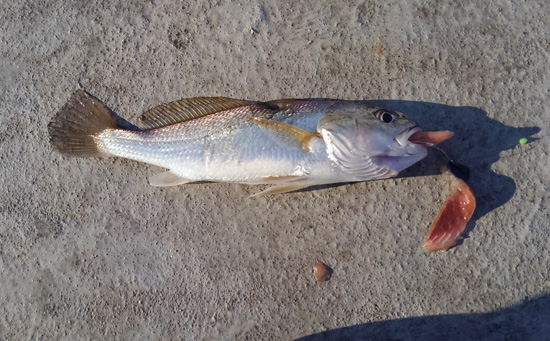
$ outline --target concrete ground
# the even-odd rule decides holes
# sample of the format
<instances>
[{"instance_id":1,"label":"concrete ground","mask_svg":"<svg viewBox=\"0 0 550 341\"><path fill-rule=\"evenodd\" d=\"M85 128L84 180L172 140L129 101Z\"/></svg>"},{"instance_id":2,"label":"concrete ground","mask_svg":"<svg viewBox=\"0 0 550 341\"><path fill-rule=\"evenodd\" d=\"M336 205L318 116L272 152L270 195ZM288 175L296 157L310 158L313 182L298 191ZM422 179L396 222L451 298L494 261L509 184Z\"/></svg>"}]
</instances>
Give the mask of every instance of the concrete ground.
<instances>
[{"instance_id":1,"label":"concrete ground","mask_svg":"<svg viewBox=\"0 0 550 341\"><path fill-rule=\"evenodd\" d=\"M86 1L10 1L0 4L0 338L20 340L123 339L127 340L220 339L424 339L544 339L550 336L549 170L550 8L548 1L464 1L454 5L441 1L312 1L305 4L267 0L262 2ZM424 129L453 129L456 137L440 146L454 159L472 168L471 184L479 205L463 243L450 251L427 254L422 249L423 239L449 192L448 183L437 171L446 158L436 151L396 179L326 187L269 197L247 198L265 187L210 183L164 188L149 187L147 178L161 169L122 159L74 159L52 152L46 126L77 88L84 87L120 115L132 121L149 108L168 101L195 96L224 96L253 100L288 98L329 98L373 100L411 115ZM318 260L335 269L331 281L317 284L311 269ZM529 138L526 145L517 144L521 137Z\"/></svg>"}]
</instances>

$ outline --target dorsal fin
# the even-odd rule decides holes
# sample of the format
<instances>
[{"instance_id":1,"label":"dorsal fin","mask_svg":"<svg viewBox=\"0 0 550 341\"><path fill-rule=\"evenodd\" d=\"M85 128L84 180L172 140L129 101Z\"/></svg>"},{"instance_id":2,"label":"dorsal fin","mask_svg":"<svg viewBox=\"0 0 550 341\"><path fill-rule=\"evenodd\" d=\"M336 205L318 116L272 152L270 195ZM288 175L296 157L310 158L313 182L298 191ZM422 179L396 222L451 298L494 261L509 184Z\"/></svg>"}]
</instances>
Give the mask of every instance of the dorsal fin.
<instances>
[{"instance_id":1,"label":"dorsal fin","mask_svg":"<svg viewBox=\"0 0 550 341\"><path fill-rule=\"evenodd\" d=\"M282 110L288 108L293 104L299 102L304 101L306 100L300 99L279 99L277 100L273 100L266 102L261 102L269 108L275 110Z\"/></svg>"},{"instance_id":2,"label":"dorsal fin","mask_svg":"<svg viewBox=\"0 0 550 341\"><path fill-rule=\"evenodd\" d=\"M157 106L142 114L138 119L138 125L144 129L151 129L158 128L194 119L222 111L228 110L251 104L250 102L234 99L222 97L198 97L194 98L184 99Z\"/></svg>"}]
</instances>

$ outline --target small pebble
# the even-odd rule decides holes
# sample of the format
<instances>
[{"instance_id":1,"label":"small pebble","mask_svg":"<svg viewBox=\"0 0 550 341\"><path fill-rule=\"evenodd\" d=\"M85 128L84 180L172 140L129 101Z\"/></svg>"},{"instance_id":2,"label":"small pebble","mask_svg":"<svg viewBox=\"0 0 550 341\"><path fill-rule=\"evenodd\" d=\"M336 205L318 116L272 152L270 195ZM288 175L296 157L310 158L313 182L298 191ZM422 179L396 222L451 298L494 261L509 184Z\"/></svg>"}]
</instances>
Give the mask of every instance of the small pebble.
<instances>
[{"instance_id":1,"label":"small pebble","mask_svg":"<svg viewBox=\"0 0 550 341\"><path fill-rule=\"evenodd\" d=\"M518 141L520 142L518 143L522 145L527 143L528 142L527 138L522 138Z\"/></svg>"},{"instance_id":2,"label":"small pebble","mask_svg":"<svg viewBox=\"0 0 550 341\"><path fill-rule=\"evenodd\" d=\"M330 279L331 277L332 270L323 263L321 262L317 262L314 267L314 275L317 281L320 282L326 281Z\"/></svg>"}]
</instances>

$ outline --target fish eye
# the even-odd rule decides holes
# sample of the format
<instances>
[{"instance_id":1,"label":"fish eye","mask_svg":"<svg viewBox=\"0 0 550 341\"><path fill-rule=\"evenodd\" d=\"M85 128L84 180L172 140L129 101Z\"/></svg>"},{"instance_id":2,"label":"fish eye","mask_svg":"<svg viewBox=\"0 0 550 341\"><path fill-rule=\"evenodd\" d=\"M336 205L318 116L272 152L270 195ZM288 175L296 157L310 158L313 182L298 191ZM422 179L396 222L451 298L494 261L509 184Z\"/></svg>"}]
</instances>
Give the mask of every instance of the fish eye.
<instances>
[{"instance_id":1,"label":"fish eye","mask_svg":"<svg viewBox=\"0 0 550 341\"><path fill-rule=\"evenodd\" d=\"M393 122L397 119L397 115L395 113L385 110L380 110L375 113L375 117L382 121L382 122L389 123Z\"/></svg>"}]
</instances>

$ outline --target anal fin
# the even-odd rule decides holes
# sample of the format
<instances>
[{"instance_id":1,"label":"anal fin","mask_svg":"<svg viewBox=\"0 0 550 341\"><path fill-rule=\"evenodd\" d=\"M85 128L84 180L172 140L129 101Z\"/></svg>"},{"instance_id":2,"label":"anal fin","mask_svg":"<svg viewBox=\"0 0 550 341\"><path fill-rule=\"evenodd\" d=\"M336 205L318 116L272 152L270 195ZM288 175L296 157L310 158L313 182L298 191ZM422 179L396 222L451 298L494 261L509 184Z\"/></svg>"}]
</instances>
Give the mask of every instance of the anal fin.
<instances>
[{"instance_id":1,"label":"anal fin","mask_svg":"<svg viewBox=\"0 0 550 341\"><path fill-rule=\"evenodd\" d=\"M191 180L182 177L170 171L165 172L156 174L150 177L149 180L150 185L158 187L163 187L174 186L191 182Z\"/></svg>"}]
</instances>

